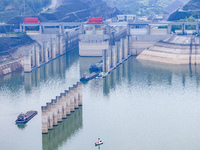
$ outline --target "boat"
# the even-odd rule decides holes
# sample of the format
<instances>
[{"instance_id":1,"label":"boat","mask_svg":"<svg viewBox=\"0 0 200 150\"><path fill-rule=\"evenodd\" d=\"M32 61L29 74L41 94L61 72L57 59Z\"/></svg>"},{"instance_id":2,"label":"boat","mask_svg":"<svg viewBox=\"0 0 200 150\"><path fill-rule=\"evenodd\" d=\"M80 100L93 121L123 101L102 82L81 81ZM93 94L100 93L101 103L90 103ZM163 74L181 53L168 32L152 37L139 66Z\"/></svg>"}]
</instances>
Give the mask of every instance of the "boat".
<instances>
[{"instance_id":1,"label":"boat","mask_svg":"<svg viewBox=\"0 0 200 150\"><path fill-rule=\"evenodd\" d=\"M96 146L103 144L103 141L99 138L98 137L98 142L95 143L95 147Z\"/></svg>"},{"instance_id":2,"label":"boat","mask_svg":"<svg viewBox=\"0 0 200 150\"><path fill-rule=\"evenodd\" d=\"M88 81L98 76L100 74L98 73L94 72L88 75L83 74L80 80L81 81Z\"/></svg>"},{"instance_id":3,"label":"boat","mask_svg":"<svg viewBox=\"0 0 200 150\"><path fill-rule=\"evenodd\" d=\"M28 111L24 114L22 113L20 114L15 122L16 122L16 124L22 123L26 123L36 115L37 115L37 111L36 111L30 110L32 111Z\"/></svg>"},{"instance_id":4,"label":"boat","mask_svg":"<svg viewBox=\"0 0 200 150\"><path fill-rule=\"evenodd\" d=\"M89 69L91 72L94 71L102 72L103 70L102 71L103 65L103 61L101 59L101 61L95 64L91 64Z\"/></svg>"}]
</instances>

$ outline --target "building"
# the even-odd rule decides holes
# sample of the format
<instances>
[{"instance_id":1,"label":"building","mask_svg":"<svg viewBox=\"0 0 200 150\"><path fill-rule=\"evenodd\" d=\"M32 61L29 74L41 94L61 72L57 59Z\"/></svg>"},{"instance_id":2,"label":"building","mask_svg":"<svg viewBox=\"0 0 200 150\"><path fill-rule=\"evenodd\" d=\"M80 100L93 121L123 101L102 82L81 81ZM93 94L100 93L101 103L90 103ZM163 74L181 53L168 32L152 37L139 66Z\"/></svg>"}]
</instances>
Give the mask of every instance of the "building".
<instances>
[{"instance_id":1,"label":"building","mask_svg":"<svg viewBox=\"0 0 200 150\"><path fill-rule=\"evenodd\" d=\"M117 18L118 22L127 22L131 21L135 22L136 20L136 15L117 15Z\"/></svg>"}]
</instances>

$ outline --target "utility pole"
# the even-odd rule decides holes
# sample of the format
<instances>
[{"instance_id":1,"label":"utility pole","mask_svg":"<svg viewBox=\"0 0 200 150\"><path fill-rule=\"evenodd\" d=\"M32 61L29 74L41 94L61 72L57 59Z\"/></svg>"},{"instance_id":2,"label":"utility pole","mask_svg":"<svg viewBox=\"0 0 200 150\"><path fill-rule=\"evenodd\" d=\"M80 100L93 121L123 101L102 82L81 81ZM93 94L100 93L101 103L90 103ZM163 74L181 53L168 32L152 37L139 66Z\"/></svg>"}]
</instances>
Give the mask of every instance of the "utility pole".
<instances>
[{"instance_id":1,"label":"utility pole","mask_svg":"<svg viewBox=\"0 0 200 150\"><path fill-rule=\"evenodd\" d=\"M24 17L25 15L25 0L23 1L24 9Z\"/></svg>"}]
</instances>

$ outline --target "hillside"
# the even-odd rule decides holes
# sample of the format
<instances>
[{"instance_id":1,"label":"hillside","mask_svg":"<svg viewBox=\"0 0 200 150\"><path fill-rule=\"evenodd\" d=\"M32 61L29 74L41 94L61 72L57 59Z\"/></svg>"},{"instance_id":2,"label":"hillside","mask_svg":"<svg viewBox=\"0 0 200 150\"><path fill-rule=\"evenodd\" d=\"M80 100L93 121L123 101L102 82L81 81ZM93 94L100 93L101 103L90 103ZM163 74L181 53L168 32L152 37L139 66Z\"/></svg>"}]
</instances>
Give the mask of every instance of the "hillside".
<instances>
[{"instance_id":1,"label":"hillside","mask_svg":"<svg viewBox=\"0 0 200 150\"><path fill-rule=\"evenodd\" d=\"M16 16L21 16L25 14L26 15L31 15L39 13L45 7L49 6L51 2L51 0L1 0L0 3L0 18L1 22L5 22L12 18Z\"/></svg>"},{"instance_id":2,"label":"hillside","mask_svg":"<svg viewBox=\"0 0 200 150\"><path fill-rule=\"evenodd\" d=\"M104 19L109 18L115 16L121 12L116 8L109 7L106 2L104 2L101 0L62 0L58 7L53 8L49 7L46 11L41 13L37 15L30 15L33 17L38 17L40 21L45 22L49 21L66 22L87 21L89 16L97 17L102 16ZM9 24L19 24L23 22L24 18L24 16L18 16L12 19L7 22Z\"/></svg>"},{"instance_id":3,"label":"hillside","mask_svg":"<svg viewBox=\"0 0 200 150\"><path fill-rule=\"evenodd\" d=\"M12 50L14 48L18 46L18 47L26 44L30 44L34 42L28 35L24 34L23 35L16 37L1 37L0 40L0 56L3 53L7 52L8 50Z\"/></svg>"},{"instance_id":4,"label":"hillside","mask_svg":"<svg viewBox=\"0 0 200 150\"><path fill-rule=\"evenodd\" d=\"M165 8L169 9L170 12L169 12L170 14L171 10L168 6L173 7L176 9L181 5L185 4L188 0L179 0L178 6L176 5L171 5L177 0L117 0L119 1L111 0L103 0L105 1L111 6L116 7L122 12L126 14L130 14L143 15L151 15L158 14L167 13L168 11L165 11ZM172 8L172 12L174 9L174 8Z\"/></svg>"},{"instance_id":5,"label":"hillside","mask_svg":"<svg viewBox=\"0 0 200 150\"><path fill-rule=\"evenodd\" d=\"M62 21L66 22L71 21L83 21L87 20L89 16L93 16L95 17L102 16L104 19L107 18L115 16L120 13L118 9L114 8L108 6L106 2L104 2L101 0L63 0L61 5L57 8L54 10L48 10L48 12L42 13L39 16L42 22L43 21Z\"/></svg>"},{"instance_id":6,"label":"hillside","mask_svg":"<svg viewBox=\"0 0 200 150\"><path fill-rule=\"evenodd\" d=\"M171 14L168 20L171 21L179 20L181 19L185 19L186 17L189 18L191 16L197 19L199 19L200 17L200 0L190 0L185 6L175 12Z\"/></svg>"}]
</instances>

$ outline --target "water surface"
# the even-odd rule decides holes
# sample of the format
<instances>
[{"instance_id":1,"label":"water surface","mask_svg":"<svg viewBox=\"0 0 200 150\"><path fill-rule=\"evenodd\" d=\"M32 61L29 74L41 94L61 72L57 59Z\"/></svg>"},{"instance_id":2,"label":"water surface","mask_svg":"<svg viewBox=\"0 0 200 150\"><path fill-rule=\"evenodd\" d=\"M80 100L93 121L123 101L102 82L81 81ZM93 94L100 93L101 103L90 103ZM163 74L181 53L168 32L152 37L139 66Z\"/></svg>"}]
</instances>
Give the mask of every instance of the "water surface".
<instances>
[{"instance_id":1,"label":"water surface","mask_svg":"<svg viewBox=\"0 0 200 150\"><path fill-rule=\"evenodd\" d=\"M46 150L79 150L83 149L92 150L98 149L107 150L112 150L133 149L142 150L146 149L151 150L169 149L194 150L199 149L200 145L200 96L199 92L200 76L200 67L184 65L179 66L175 65L160 64L146 61L138 61L133 57L117 68L104 79L95 79L83 85L83 106L78 109L46 135L41 135L41 107L77 82L80 78L81 74L90 72L88 70L91 63L97 62L102 58L96 57L79 57L77 50L69 53L41 68L31 73L25 74L22 72L18 72L7 75L0 78L0 110L1 114L0 121L1 122L0 129L0 141L1 149L6 150L14 149L27 150L43 149ZM14 123L19 113L29 111L27 110L37 110L38 114L24 127L19 127ZM94 146L98 136L102 138L105 143L98 148Z\"/></svg>"}]
</instances>

